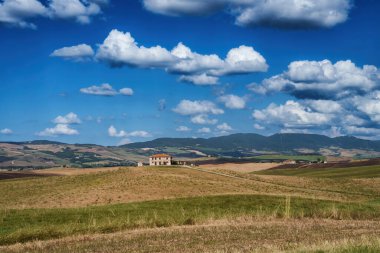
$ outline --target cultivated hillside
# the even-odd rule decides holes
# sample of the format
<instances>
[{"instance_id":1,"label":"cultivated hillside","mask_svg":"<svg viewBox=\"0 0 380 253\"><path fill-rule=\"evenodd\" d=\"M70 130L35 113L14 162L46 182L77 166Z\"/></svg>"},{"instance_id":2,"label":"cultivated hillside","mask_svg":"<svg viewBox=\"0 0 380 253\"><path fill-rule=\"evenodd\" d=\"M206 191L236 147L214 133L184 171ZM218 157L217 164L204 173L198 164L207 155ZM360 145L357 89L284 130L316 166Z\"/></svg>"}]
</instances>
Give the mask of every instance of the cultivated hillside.
<instances>
[{"instance_id":1,"label":"cultivated hillside","mask_svg":"<svg viewBox=\"0 0 380 253\"><path fill-rule=\"evenodd\" d=\"M161 138L146 142L134 143L117 147L108 147L90 144L68 144L42 140L27 142L0 142L0 168L43 168L60 166L81 167L96 167L113 166L132 165L139 161L146 161L149 155L160 152L168 153L182 159L197 159L205 157L217 157L238 158L242 157L258 159L263 155L276 155L280 154L291 155L313 155L316 160L318 155L326 156L367 158L380 156L380 141L371 141L348 136L333 138L321 135L307 134L276 134L268 137L250 133L244 133L206 139L202 138ZM273 160L275 158L266 156L265 159ZM278 159L287 160L285 156Z\"/></svg>"},{"instance_id":2,"label":"cultivated hillside","mask_svg":"<svg viewBox=\"0 0 380 253\"><path fill-rule=\"evenodd\" d=\"M190 150L194 149L209 155L240 157L271 153L296 154L309 153L329 155L340 155L343 150L350 150L357 154L368 154L380 152L380 141L375 141L365 140L350 136L331 138L326 136L313 134L276 134L268 137L256 134L248 133L242 133L210 138L208 139L198 138L161 138L146 142L128 144L123 146L130 149L147 148L163 149L168 147L186 150Z\"/></svg>"}]
</instances>

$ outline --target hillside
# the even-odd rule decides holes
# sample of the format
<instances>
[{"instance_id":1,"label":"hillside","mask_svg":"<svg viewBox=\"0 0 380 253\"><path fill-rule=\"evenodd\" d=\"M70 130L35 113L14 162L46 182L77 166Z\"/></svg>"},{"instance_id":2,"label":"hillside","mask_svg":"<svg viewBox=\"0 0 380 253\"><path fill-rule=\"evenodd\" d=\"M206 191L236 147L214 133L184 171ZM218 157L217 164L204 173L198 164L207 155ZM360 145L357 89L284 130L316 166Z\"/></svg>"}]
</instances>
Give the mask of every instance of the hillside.
<instances>
[{"instance_id":1,"label":"hillside","mask_svg":"<svg viewBox=\"0 0 380 253\"><path fill-rule=\"evenodd\" d=\"M248 133L243 133L206 139L200 138L161 138L146 142L127 144L122 147L133 149L151 148L165 151L168 147L182 150L197 150L205 154L213 156L248 157L263 154L279 153L286 154L314 154L333 155L340 156L343 152L348 150L355 155L374 155L376 156L380 154L380 141L375 141L365 140L350 136L331 138L326 136L313 134L276 134L268 137L256 134Z\"/></svg>"},{"instance_id":2,"label":"hillside","mask_svg":"<svg viewBox=\"0 0 380 253\"><path fill-rule=\"evenodd\" d=\"M4 197L0 199L0 252L175 252L285 252L323 252L324 247L333 245L339 249L351 249L357 245L366 247L367 251L326 251L331 252L378 252L380 246L377 242L380 229L379 170L374 174L363 173L359 178L342 173L341 177L287 176L253 174L241 167L230 164L211 168L155 167L123 167L103 170L73 169L71 175L61 175L62 169L43 170L42 173L52 173L46 177L32 178L28 177L8 180L0 180L0 190ZM311 251L302 250L312 246L316 249ZM337 168L332 170L338 174L343 168ZM262 241L271 243L269 248Z\"/></svg>"},{"instance_id":3,"label":"hillside","mask_svg":"<svg viewBox=\"0 0 380 253\"><path fill-rule=\"evenodd\" d=\"M44 141L34 141L30 142L6 142L0 143L0 168L10 168L14 169L31 168L67 167L91 167L126 166L135 164L135 161L143 158L137 154L131 153L126 149L115 147L107 147L89 144L75 144L75 145L56 142Z\"/></svg>"},{"instance_id":4,"label":"hillside","mask_svg":"<svg viewBox=\"0 0 380 253\"><path fill-rule=\"evenodd\" d=\"M326 136L313 134L277 134L266 137L261 135L249 133L241 133L231 135L211 138L207 139L199 138L161 138L146 142L128 144L123 146L130 148L144 148L149 147L153 148L164 147L191 147L206 148L226 150L253 150L251 149L267 151L286 151L300 149L316 149L334 147L348 149L358 149L378 151L380 152L380 141L375 141L365 140L350 136L347 136L332 138Z\"/></svg>"},{"instance_id":5,"label":"hillside","mask_svg":"<svg viewBox=\"0 0 380 253\"><path fill-rule=\"evenodd\" d=\"M380 141L371 141L348 136L333 138L321 135L309 134L276 134L268 137L250 133L244 133L210 138L161 138L146 142L134 143L116 147L108 147L90 144L68 144L57 142L39 140L27 142L0 142L0 168L42 168L66 166L75 167L93 167L116 166L133 165L138 161L146 161L149 155L160 152L168 153L182 159L198 159L203 157L234 158L243 158L260 160L280 160L295 159L288 155L297 155L297 159L312 160L318 159L320 155L324 156L364 158L380 157ZM277 156L280 154L288 156ZM306 155L300 158L299 155Z\"/></svg>"}]
</instances>

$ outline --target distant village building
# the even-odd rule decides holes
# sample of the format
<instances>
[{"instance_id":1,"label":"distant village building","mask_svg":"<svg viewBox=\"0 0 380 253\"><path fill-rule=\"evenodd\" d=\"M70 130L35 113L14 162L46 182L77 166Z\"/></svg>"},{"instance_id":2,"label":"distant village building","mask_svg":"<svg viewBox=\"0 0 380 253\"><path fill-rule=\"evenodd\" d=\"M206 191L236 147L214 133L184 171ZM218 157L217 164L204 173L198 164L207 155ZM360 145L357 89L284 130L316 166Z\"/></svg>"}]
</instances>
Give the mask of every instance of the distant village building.
<instances>
[{"instance_id":1,"label":"distant village building","mask_svg":"<svg viewBox=\"0 0 380 253\"><path fill-rule=\"evenodd\" d=\"M137 165L139 167L143 167L143 163L142 162L138 162Z\"/></svg>"},{"instance_id":2,"label":"distant village building","mask_svg":"<svg viewBox=\"0 0 380 253\"><path fill-rule=\"evenodd\" d=\"M294 160L286 160L281 163L283 164L289 164L287 165L291 164L295 164L298 163Z\"/></svg>"},{"instance_id":3,"label":"distant village building","mask_svg":"<svg viewBox=\"0 0 380 253\"><path fill-rule=\"evenodd\" d=\"M150 156L149 161L149 165L152 166L168 166L172 165L172 157L170 155L164 154L157 154Z\"/></svg>"}]
</instances>

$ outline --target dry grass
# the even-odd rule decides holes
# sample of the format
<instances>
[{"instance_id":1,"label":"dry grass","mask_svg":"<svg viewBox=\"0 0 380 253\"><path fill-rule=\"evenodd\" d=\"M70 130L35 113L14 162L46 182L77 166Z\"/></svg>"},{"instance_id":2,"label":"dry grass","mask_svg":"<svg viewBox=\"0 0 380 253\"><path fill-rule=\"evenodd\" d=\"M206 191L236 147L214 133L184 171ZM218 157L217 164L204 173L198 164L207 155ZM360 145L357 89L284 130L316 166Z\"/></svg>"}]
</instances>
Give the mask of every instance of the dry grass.
<instances>
[{"instance_id":1,"label":"dry grass","mask_svg":"<svg viewBox=\"0 0 380 253\"><path fill-rule=\"evenodd\" d=\"M320 253L376 253L380 252L380 237L372 236L362 236L358 238L346 238L342 240L332 241L326 241L318 244L312 245L303 246L290 252L297 253L305 252Z\"/></svg>"},{"instance_id":2,"label":"dry grass","mask_svg":"<svg viewBox=\"0 0 380 253\"><path fill-rule=\"evenodd\" d=\"M265 175L258 175L253 178L258 178L264 182L276 184L291 187L298 187L311 190L314 189L322 191L340 192L347 195L343 199L350 200L354 195L357 200L364 200L371 196L375 197L380 195L380 178L350 179L341 179L317 178L297 177Z\"/></svg>"},{"instance_id":3,"label":"dry grass","mask_svg":"<svg viewBox=\"0 0 380 253\"><path fill-rule=\"evenodd\" d=\"M84 175L102 172L108 172L118 170L121 168L119 167L108 167L104 168L90 168L86 169L74 168L57 168L49 169L37 170L33 170L32 173L34 173L38 175L42 174L43 175L67 176Z\"/></svg>"},{"instance_id":4,"label":"dry grass","mask_svg":"<svg viewBox=\"0 0 380 253\"><path fill-rule=\"evenodd\" d=\"M222 164L207 164L200 166L205 169L216 170L228 170L236 172L244 173L248 173L265 170L278 166L278 163L246 163L242 164L230 163L226 163Z\"/></svg>"},{"instance_id":5,"label":"dry grass","mask_svg":"<svg viewBox=\"0 0 380 253\"><path fill-rule=\"evenodd\" d=\"M84 175L65 176L14 180L8 180L0 181L0 191L5 195L0 200L0 209L9 208L43 208L66 207L77 207L115 203L121 203L161 199L197 196L225 194L256 193L260 192L263 186L261 183L252 182L240 180L232 180L226 177L213 175L195 171L170 167L172 168L124 168L112 171L92 173ZM81 175L85 171L86 170L80 170Z\"/></svg>"},{"instance_id":6,"label":"dry grass","mask_svg":"<svg viewBox=\"0 0 380 253\"><path fill-rule=\"evenodd\" d=\"M255 194L276 196L283 195L312 198L318 208L323 206L321 201L314 199L324 199L349 202L341 205L352 205L359 214L365 213L365 206L371 207L369 211L378 209L380 205L380 178L311 178L269 175L254 175L249 172L269 169L274 164L225 164L223 165L202 166L208 171L219 172L239 177L234 178L187 169L174 167L166 168L145 167L141 168L62 169L46 170L34 172L57 176L38 178L28 178L0 181L0 210L5 213L16 212L33 214L36 210L20 210L18 209L41 208L41 212L55 212L49 208L86 207L111 204L201 196L224 195L235 200L238 194L246 194L250 197ZM291 213L298 210L293 197L284 198L283 219L274 219L279 216L261 215L260 222L257 216L248 216L243 212L235 212L243 208L243 204L223 205L222 212L231 212L236 215L218 217L195 222L196 225L161 228L132 230L110 234L80 235L56 240L38 241L4 247L0 247L0 252L222 252L273 252L280 251L303 252L317 252L321 249L327 252L339 252L346 248L350 250L356 247L371 247L380 251L380 221L352 220L292 219ZM16 219L21 223L28 229L27 216ZM46 222L46 216L35 213L33 217ZM336 217L332 214L332 219L347 219L347 217ZM124 222L122 215L116 215L119 220ZM330 217L328 216L299 216L303 217ZM331 212L337 211L338 203ZM69 232L61 235L71 235L76 234ZM47 227L41 226L41 230L46 231ZM206 201L206 206L210 208L210 202ZM101 219L92 219L99 223ZM2 233L8 233L5 228Z\"/></svg>"},{"instance_id":7,"label":"dry grass","mask_svg":"<svg viewBox=\"0 0 380 253\"><path fill-rule=\"evenodd\" d=\"M230 194L249 194L288 195L322 199L353 201L366 201L378 198L380 189L378 180L362 179L356 181L321 179L301 179L294 177L286 177L286 181L283 177L273 176L257 176L245 173L229 172L249 179L230 178L218 175L175 167L165 168L153 168L149 167L135 168L110 169L70 170L51 170L51 173L69 173L73 176L64 176L0 181L0 191L4 195L0 200L0 209L47 208L78 207L116 203L123 203L150 200L167 199L183 197Z\"/></svg>"},{"instance_id":8,"label":"dry grass","mask_svg":"<svg viewBox=\"0 0 380 253\"><path fill-rule=\"evenodd\" d=\"M168 228L141 229L110 234L101 234L70 237L56 240L38 241L22 244L0 247L0 251L5 253L26 252L52 252L56 253L71 252L182 252L274 252L282 251L305 252L315 252L320 249L332 250L328 252L337 252L342 248L364 242L365 237L369 244L379 240L380 228L380 223L371 221L321 220L310 219L296 220L284 220L272 219L261 221L243 218L238 219L215 221L201 225L172 227Z\"/></svg>"}]
</instances>

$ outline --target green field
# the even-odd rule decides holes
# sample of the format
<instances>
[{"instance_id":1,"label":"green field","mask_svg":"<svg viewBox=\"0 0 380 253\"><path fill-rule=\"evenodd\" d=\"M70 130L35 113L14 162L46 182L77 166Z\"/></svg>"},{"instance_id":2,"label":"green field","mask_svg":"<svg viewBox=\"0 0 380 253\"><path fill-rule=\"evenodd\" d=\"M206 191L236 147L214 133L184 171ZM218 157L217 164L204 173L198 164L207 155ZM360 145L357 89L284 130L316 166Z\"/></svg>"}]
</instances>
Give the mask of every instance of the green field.
<instances>
[{"instance_id":1,"label":"green field","mask_svg":"<svg viewBox=\"0 0 380 253\"><path fill-rule=\"evenodd\" d=\"M280 169L272 169L264 171L256 172L254 174L266 175L270 175L293 176L307 177L326 178L338 178L336 179L343 178L380 178L380 165L375 165L373 166L352 167L344 168L308 168Z\"/></svg>"},{"instance_id":2,"label":"green field","mask_svg":"<svg viewBox=\"0 0 380 253\"><path fill-rule=\"evenodd\" d=\"M225 168L217 174L203 170L175 167L118 168L89 173L85 170L71 170L70 176L55 176L40 178L22 178L0 181L0 190L4 196L0 199L0 252L168 252L271 252L276 251L305 252L375 252L379 249L380 219L380 181L378 165L368 167L314 170L299 169L295 171L274 169L260 171L253 174ZM59 174L68 171L56 169L52 172Z\"/></svg>"},{"instance_id":3,"label":"green field","mask_svg":"<svg viewBox=\"0 0 380 253\"><path fill-rule=\"evenodd\" d=\"M90 233L108 233L127 229L151 227L165 227L177 225L190 225L199 224L208 220L229 219L245 216L258 218L262 217L285 218L320 218L372 220L380 220L380 207L376 205L352 203L344 203L333 201L326 201L311 199L258 195L236 195L229 196L202 197L142 202L138 203L100 206L96 207L64 209L41 209L3 210L0 214L0 244L8 244L39 239L40 240L48 239L77 234Z\"/></svg>"}]
</instances>

